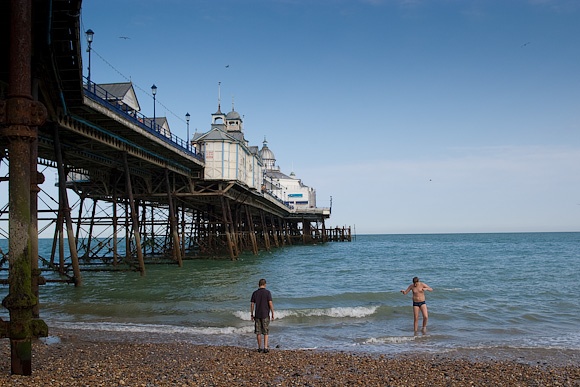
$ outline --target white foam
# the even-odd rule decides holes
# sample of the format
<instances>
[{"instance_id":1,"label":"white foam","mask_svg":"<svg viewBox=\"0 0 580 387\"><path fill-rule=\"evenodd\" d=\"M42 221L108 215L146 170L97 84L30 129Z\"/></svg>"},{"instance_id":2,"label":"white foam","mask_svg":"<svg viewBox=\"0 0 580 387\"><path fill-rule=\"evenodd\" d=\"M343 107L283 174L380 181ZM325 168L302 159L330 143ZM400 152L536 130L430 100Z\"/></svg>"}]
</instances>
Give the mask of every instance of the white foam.
<instances>
[{"instance_id":1,"label":"white foam","mask_svg":"<svg viewBox=\"0 0 580 387\"><path fill-rule=\"evenodd\" d=\"M182 334L213 335L245 334L253 332L253 326L243 327L189 327L165 325L147 324L135 324L129 323L125 324L101 322L97 323L79 323L65 322L57 325L63 328L79 330L89 330L108 331L121 332L144 333Z\"/></svg>"},{"instance_id":2,"label":"white foam","mask_svg":"<svg viewBox=\"0 0 580 387\"><path fill-rule=\"evenodd\" d=\"M364 341L362 344L398 344L411 342L417 340L419 336L388 336L386 337L370 338Z\"/></svg>"},{"instance_id":3,"label":"white foam","mask_svg":"<svg viewBox=\"0 0 580 387\"><path fill-rule=\"evenodd\" d=\"M375 313L379 306L370 306L368 307L341 307L317 309L275 310L274 315L276 319L282 319L288 317L321 317L344 318L361 318L369 316ZM237 317L243 320L252 320L248 312L244 310L245 311L235 311L233 314Z\"/></svg>"}]
</instances>

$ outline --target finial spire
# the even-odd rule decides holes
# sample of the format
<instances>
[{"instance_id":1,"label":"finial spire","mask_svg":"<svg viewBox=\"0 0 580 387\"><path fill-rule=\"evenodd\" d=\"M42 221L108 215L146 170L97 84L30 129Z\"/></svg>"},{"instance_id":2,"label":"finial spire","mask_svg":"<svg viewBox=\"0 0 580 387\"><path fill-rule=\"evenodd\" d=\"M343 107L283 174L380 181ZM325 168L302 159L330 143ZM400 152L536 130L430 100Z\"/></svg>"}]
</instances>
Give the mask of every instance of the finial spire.
<instances>
[{"instance_id":1,"label":"finial spire","mask_svg":"<svg viewBox=\"0 0 580 387\"><path fill-rule=\"evenodd\" d=\"M218 111L221 111L221 82L218 82Z\"/></svg>"},{"instance_id":2,"label":"finial spire","mask_svg":"<svg viewBox=\"0 0 580 387\"><path fill-rule=\"evenodd\" d=\"M234 96L232 93L232 111L234 111Z\"/></svg>"}]
</instances>

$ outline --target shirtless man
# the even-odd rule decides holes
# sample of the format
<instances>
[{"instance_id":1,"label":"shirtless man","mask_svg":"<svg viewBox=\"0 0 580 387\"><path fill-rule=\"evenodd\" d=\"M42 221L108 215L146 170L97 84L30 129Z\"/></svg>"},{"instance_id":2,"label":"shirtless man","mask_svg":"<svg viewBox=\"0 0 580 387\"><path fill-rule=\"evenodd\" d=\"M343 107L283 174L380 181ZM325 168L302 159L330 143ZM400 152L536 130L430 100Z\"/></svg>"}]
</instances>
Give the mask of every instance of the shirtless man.
<instances>
[{"instance_id":1,"label":"shirtless man","mask_svg":"<svg viewBox=\"0 0 580 387\"><path fill-rule=\"evenodd\" d=\"M413 297L414 323L414 330L416 334L418 327L419 311L421 311L423 318L423 325L422 332L425 333L428 319L428 313L426 304L425 299L425 290L430 291L434 291L427 284L420 282L418 277L413 277L413 283L405 290L401 290L402 293L406 295L409 291L413 291Z\"/></svg>"}]
</instances>

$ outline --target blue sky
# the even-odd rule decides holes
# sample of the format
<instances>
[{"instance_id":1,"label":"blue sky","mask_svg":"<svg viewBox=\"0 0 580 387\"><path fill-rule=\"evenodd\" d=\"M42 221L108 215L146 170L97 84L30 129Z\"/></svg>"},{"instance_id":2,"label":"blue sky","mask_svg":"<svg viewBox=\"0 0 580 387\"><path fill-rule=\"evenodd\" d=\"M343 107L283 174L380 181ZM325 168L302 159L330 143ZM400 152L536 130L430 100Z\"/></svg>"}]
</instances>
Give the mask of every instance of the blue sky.
<instances>
[{"instance_id":1,"label":"blue sky","mask_svg":"<svg viewBox=\"0 0 580 387\"><path fill-rule=\"evenodd\" d=\"M578 231L580 216L580 2L564 0L204 0L113 1L107 0L84 0L81 28L94 30L91 78L97 83L124 82L128 76L136 85L143 114L152 116L151 84L158 86L156 113L167 116L173 134L186 138L185 112L191 113L190 131L207 132L218 102L218 81L221 85L222 111L230 111L233 95L236 110L244 116L245 134L251 145L261 145L265 135L283 172L294 172L304 183L317 189L318 206L328 206L332 195L333 211L327 226L355 226L357 233L400 233ZM89 58L84 58L84 75Z\"/></svg>"}]
</instances>

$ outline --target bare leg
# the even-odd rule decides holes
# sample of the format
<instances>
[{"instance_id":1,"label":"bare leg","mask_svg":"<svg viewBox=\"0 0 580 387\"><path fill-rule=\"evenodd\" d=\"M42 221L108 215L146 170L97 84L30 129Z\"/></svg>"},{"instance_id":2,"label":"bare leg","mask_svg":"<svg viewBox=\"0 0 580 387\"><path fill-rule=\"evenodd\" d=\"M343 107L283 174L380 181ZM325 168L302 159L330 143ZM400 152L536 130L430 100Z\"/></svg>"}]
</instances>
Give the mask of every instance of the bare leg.
<instances>
[{"instance_id":1,"label":"bare leg","mask_svg":"<svg viewBox=\"0 0 580 387\"><path fill-rule=\"evenodd\" d=\"M417 332L418 328L418 324L419 314L420 308L416 306L413 306L414 316L414 332Z\"/></svg>"},{"instance_id":2,"label":"bare leg","mask_svg":"<svg viewBox=\"0 0 580 387\"><path fill-rule=\"evenodd\" d=\"M257 336L258 348L261 348L261 336L259 333Z\"/></svg>"},{"instance_id":3,"label":"bare leg","mask_svg":"<svg viewBox=\"0 0 580 387\"><path fill-rule=\"evenodd\" d=\"M264 335L264 349L268 349L268 335Z\"/></svg>"},{"instance_id":4,"label":"bare leg","mask_svg":"<svg viewBox=\"0 0 580 387\"><path fill-rule=\"evenodd\" d=\"M428 317L428 312L426 304L424 304L420 307L423 317L423 330L425 330L427 325Z\"/></svg>"}]
</instances>

